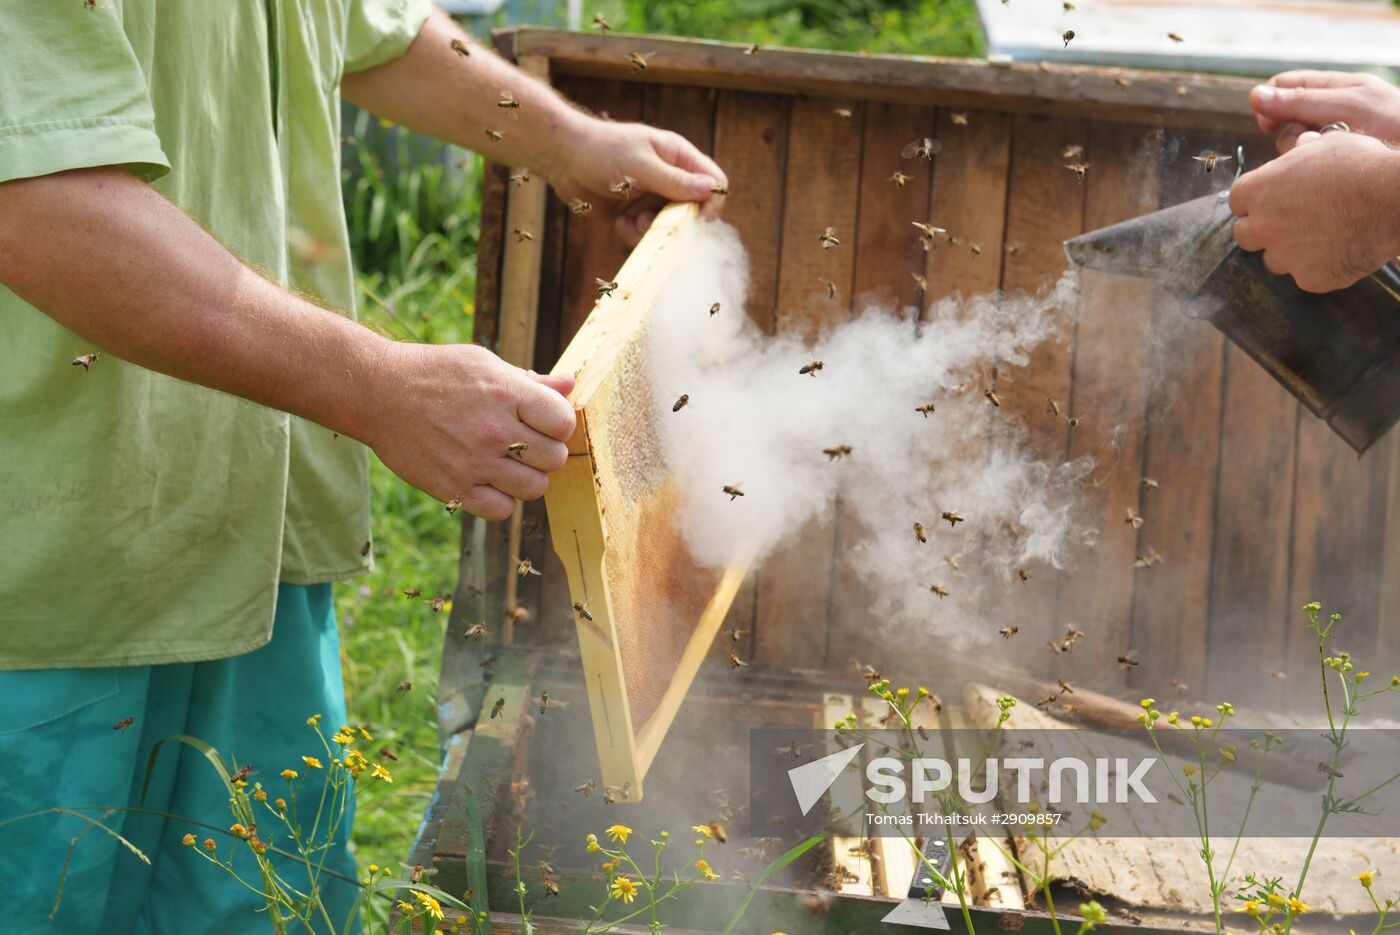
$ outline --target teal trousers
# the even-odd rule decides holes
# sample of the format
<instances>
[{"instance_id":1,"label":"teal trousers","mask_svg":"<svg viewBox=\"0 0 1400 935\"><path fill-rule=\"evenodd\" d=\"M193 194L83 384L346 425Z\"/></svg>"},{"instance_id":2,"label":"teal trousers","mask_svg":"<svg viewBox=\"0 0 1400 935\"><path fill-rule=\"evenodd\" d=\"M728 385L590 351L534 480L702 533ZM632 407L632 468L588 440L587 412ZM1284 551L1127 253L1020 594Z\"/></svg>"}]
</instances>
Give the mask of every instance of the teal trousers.
<instances>
[{"instance_id":1,"label":"teal trousers","mask_svg":"<svg viewBox=\"0 0 1400 935\"><path fill-rule=\"evenodd\" d=\"M281 771L290 767L302 775L298 795L305 825L313 819L325 771L307 768L303 754L328 759L305 719L319 713L327 737L347 721L338 637L329 584L298 586L282 584L279 591L273 637L268 645L242 656L194 664L0 672L0 875L6 894L0 929L11 935L139 933L143 935L241 935L272 931L261 898L180 842L186 833L217 839L221 857L229 853L231 839L181 819L193 819L225 830L233 823L225 788L207 759L184 744L166 743L160 750L146 793L143 813L124 809L138 806L152 747L163 738L182 733L208 742L228 760L251 765L271 798L287 794ZM357 888L322 877L325 903L339 933L353 904ZM6 820L56 807L83 808L83 814L119 832L151 860L148 866L111 835L76 817L52 814ZM327 857L326 867L355 879L347 819ZM256 864L241 845L234 866L257 885ZM280 870L291 885L306 885L306 870L285 860ZM270 820L257 829L267 843L291 849Z\"/></svg>"}]
</instances>

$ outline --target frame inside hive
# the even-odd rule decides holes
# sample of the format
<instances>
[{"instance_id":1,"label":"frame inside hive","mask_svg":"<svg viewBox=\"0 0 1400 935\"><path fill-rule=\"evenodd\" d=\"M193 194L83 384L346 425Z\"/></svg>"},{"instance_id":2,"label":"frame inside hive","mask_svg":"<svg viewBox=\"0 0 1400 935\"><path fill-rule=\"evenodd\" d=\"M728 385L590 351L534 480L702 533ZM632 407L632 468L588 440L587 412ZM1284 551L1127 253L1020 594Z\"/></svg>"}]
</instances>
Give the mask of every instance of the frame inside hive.
<instances>
[{"instance_id":1,"label":"frame inside hive","mask_svg":"<svg viewBox=\"0 0 1400 935\"><path fill-rule=\"evenodd\" d=\"M633 801L642 795L642 781L741 584L750 562L738 550L723 572L702 566L691 555L678 526L679 486L665 462L652 418L654 411L646 360L648 322L658 293L684 251L687 236L700 222L695 204L673 204L662 211L619 272L611 295L602 295L552 372L577 377L571 398L579 415L566 466L552 478L546 501L553 546L566 570L571 598L588 611L575 617L603 784L625 788Z\"/></svg>"}]
</instances>

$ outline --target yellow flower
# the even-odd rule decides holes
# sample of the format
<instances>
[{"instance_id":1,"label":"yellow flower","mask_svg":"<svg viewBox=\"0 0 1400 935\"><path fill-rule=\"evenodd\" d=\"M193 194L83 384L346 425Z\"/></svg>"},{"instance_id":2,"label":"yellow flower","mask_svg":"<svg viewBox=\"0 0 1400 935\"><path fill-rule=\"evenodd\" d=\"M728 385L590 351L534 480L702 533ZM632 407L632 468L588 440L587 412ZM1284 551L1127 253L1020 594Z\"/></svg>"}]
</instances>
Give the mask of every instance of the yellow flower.
<instances>
[{"instance_id":1,"label":"yellow flower","mask_svg":"<svg viewBox=\"0 0 1400 935\"><path fill-rule=\"evenodd\" d=\"M615 862L611 861L601 863L601 870L606 874L611 874L616 867Z\"/></svg>"},{"instance_id":2,"label":"yellow flower","mask_svg":"<svg viewBox=\"0 0 1400 935\"><path fill-rule=\"evenodd\" d=\"M355 738L344 729L333 734L331 739L333 743L342 746L347 746L354 742Z\"/></svg>"},{"instance_id":3,"label":"yellow flower","mask_svg":"<svg viewBox=\"0 0 1400 935\"><path fill-rule=\"evenodd\" d=\"M1297 915L1309 911L1310 907L1295 897L1288 898L1288 906L1290 913Z\"/></svg>"},{"instance_id":4,"label":"yellow flower","mask_svg":"<svg viewBox=\"0 0 1400 935\"><path fill-rule=\"evenodd\" d=\"M1209 728L1213 726L1213 722L1211 718L1207 717L1202 719L1202 724L1205 728Z\"/></svg>"},{"instance_id":5,"label":"yellow flower","mask_svg":"<svg viewBox=\"0 0 1400 935\"><path fill-rule=\"evenodd\" d=\"M315 727L323 716L318 713L308 718L306 722L309 727Z\"/></svg>"},{"instance_id":6,"label":"yellow flower","mask_svg":"<svg viewBox=\"0 0 1400 935\"><path fill-rule=\"evenodd\" d=\"M1173 710L1167 717L1167 723L1174 725L1178 724L1179 718L1179 713Z\"/></svg>"},{"instance_id":7,"label":"yellow flower","mask_svg":"<svg viewBox=\"0 0 1400 935\"><path fill-rule=\"evenodd\" d=\"M610 892L613 897L629 904L634 900L639 890L636 884L625 876L619 876L611 883Z\"/></svg>"},{"instance_id":8,"label":"yellow flower","mask_svg":"<svg viewBox=\"0 0 1400 935\"><path fill-rule=\"evenodd\" d=\"M371 768L374 776L386 782L392 784L393 780L389 771L376 762Z\"/></svg>"},{"instance_id":9,"label":"yellow flower","mask_svg":"<svg viewBox=\"0 0 1400 935\"><path fill-rule=\"evenodd\" d=\"M257 802L265 802L267 798L267 793L260 787L255 789L253 797Z\"/></svg>"},{"instance_id":10,"label":"yellow flower","mask_svg":"<svg viewBox=\"0 0 1400 935\"><path fill-rule=\"evenodd\" d=\"M703 825L694 825L691 830L696 833L703 835L706 838L710 838L714 836L712 830L709 826Z\"/></svg>"},{"instance_id":11,"label":"yellow flower","mask_svg":"<svg viewBox=\"0 0 1400 935\"><path fill-rule=\"evenodd\" d=\"M918 697L922 698L927 697L931 694L926 687L920 686L917 690Z\"/></svg>"},{"instance_id":12,"label":"yellow flower","mask_svg":"<svg viewBox=\"0 0 1400 935\"><path fill-rule=\"evenodd\" d=\"M289 781L295 780L299 776L297 772L291 769L284 769L280 774L283 779Z\"/></svg>"},{"instance_id":13,"label":"yellow flower","mask_svg":"<svg viewBox=\"0 0 1400 935\"><path fill-rule=\"evenodd\" d=\"M360 733L365 741L372 741L373 737L363 725L358 727L359 734Z\"/></svg>"},{"instance_id":14,"label":"yellow flower","mask_svg":"<svg viewBox=\"0 0 1400 935\"><path fill-rule=\"evenodd\" d=\"M186 833L182 839L182 844L186 846L194 846L196 843L196 837L191 833Z\"/></svg>"},{"instance_id":15,"label":"yellow flower","mask_svg":"<svg viewBox=\"0 0 1400 935\"><path fill-rule=\"evenodd\" d=\"M1197 771L1197 766L1190 764L1186 764L1182 766L1182 771L1185 776L1190 777L1194 776Z\"/></svg>"},{"instance_id":16,"label":"yellow flower","mask_svg":"<svg viewBox=\"0 0 1400 935\"><path fill-rule=\"evenodd\" d=\"M368 865L368 871L372 874L377 873L380 869L378 865L373 863Z\"/></svg>"},{"instance_id":17,"label":"yellow flower","mask_svg":"<svg viewBox=\"0 0 1400 935\"><path fill-rule=\"evenodd\" d=\"M444 914L439 901L429 894L419 891L414 891L413 896L433 919L440 921L444 919Z\"/></svg>"},{"instance_id":18,"label":"yellow flower","mask_svg":"<svg viewBox=\"0 0 1400 935\"><path fill-rule=\"evenodd\" d=\"M1253 917L1258 917L1260 912L1260 900L1256 899L1252 899L1245 902L1242 908L1244 912Z\"/></svg>"},{"instance_id":19,"label":"yellow flower","mask_svg":"<svg viewBox=\"0 0 1400 935\"><path fill-rule=\"evenodd\" d=\"M625 844L632 832L631 828L620 824L616 824L606 829L605 832L609 837L613 841Z\"/></svg>"},{"instance_id":20,"label":"yellow flower","mask_svg":"<svg viewBox=\"0 0 1400 935\"><path fill-rule=\"evenodd\" d=\"M206 852L213 853L216 849L216 842L211 838L206 838L203 843L203 847Z\"/></svg>"},{"instance_id":21,"label":"yellow flower","mask_svg":"<svg viewBox=\"0 0 1400 935\"><path fill-rule=\"evenodd\" d=\"M406 913L412 913L416 911L416 908L411 903L401 900L396 903L397 908Z\"/></svg>"},{"instance_id":22,"label":"yellow flower","mask_svg":"<svg viewBox=\"0 0 1400 935\"><path fill-rule=\"evenodd\" d=\"M1359 671L1355 673L1355 678L1358 683L1362 681L1366 678L1371 674L1369 671Z\"/></svg>"},{"instance_id":23,"label":"yellow flower","mask_svg":"<svg viewBox=\"0 0 1400 935\"><path fill-rule=\"evenodd\" d=\"M1267 901L1271 906L1281 909L1288 907L1288 901L1282 896L1275 893L1270 893L1265 896Z\"/></svg>"},{"instance_id":24,"label":"yellow flower","mask_svg":"<svg viewBox=\"0 0 1400 935\"><path fill-rule=\"evenodd\" d=\"M595 852L601 849L595 834L589 833L586 838L586 849L590 852Z\"/></svg>"},{"instance_id":25,"label":"yellow flower","mask_svg":"<svg viewBox=\"0 0 1400 935\"><path fill-rule=\"evenodd\" d=\"M1196 715L1191 715L1190 721L1193 726L1199 727L1203 725L1203 720L1200 716Z\"/></svg>"},{"instance_id":26,"label":"yellow flower","mask_svg":"<svg viewBox=\"0 0 1400 935\"><path fill-rule=\"evenodd\" d=\"M240 823L236 823L230 826L230 830L233 835L240 838L243 838L247 836L247 829Z\"/></svg>"},{"instance_id":27,"label":"yellow flower","mask_svg":"<svg viewBox=\"0 0 1400 935\"><path fill-rule=\"evenodd\" d=\"M706 881L711 881L719 879L719 875L714 872L706 860L702 858L695 861L695 867Z\"/></svg>"},{"instance_id":28,"label":"yellow flower","mask_svg":"<svg viewBox=\"0 0 1400 935\"><path fill-rule=\"evenodd\" d=\"M1367 870L1360 873L1357 878L1365 888L1370 889L1373 882L1373 871Z\"/></svg>"},{"instance_id":29,"label":"yellow flower","mask_svg":"<svg viewBox=\"0 0 1400 935\"><path fill-rule=\"evenodd\" d=\"M310 756L302 756L303 762L309 767L317 769L322 769L323 765L318 758Z\"/></svg>"},{"instance_id":30,"label":"yellow flower","mask_svg":"<svg viewBox=\"0 0 1400 935\"><path fill-rule=\"evenodd\" d=\"M1155 704L1155 699L1151 698L1143 698L1139 704L1144 709L1151 709Z\"/></svg>"},{"instance_id":31,"label":"yellow flower","mask_svg":"<svg viewBox=\"0 0 1400 935\"><path fill-rule=\"evenodd\" d=\"M273 802L278 810L286 810L286 803L285 799L279 797Z\"/></svg>"},{"instance_id":32,"label":"yellow flower","mask_svg":"<svg viewBox=\"0 0 1400 935\"><path fill-rule=\"evenodd\" d=\"M896 695L901 699L906 698L909 693L909 689L906 687L902 687L896 690Z\"/></svg>"}]
</instances>

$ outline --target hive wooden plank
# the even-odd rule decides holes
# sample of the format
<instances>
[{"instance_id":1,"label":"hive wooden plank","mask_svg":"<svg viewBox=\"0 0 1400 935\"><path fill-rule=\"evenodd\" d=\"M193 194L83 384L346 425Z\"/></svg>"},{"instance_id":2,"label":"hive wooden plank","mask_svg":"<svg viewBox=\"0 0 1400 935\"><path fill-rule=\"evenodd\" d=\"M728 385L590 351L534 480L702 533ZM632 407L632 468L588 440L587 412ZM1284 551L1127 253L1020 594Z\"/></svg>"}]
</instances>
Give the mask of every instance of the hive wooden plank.
<instances>
[{"instance_id":1,"label":"hive wooden plank","mask_svg":"<svg viewBox=\"0 0 1400 935\"><path fill-rule=\"evenodd\" d=\"M763 48L752 54L741 44L646 36L601 35L528 28L516 32L516 52L547 55L563 71L580 75L638 78L627 54L635 50L648 56L648 67L640 77L645 81L832 97L843 96L962 108L988 107L1008 112L1091 117L1100 120L1140 122L1153 117L1183 126L1211 126L1246 132L1254 127L1248 108L1249 81L1195 73L1159 73L1122 83L1123 69L1019 62L996 68L972 60Z\"/></svg>"},{"instance_id":2,"label":"hive wooden plank","mask_svg":"<svg viewBox=\"0 0 1400 935\"><path fill-rule=\"evenodd\" d=\"M825 324L847 317L853 278L861 140L861 117L847 118L834 113L841 101L815 99L794 101L789 128L786 175L793 187L784 203L779 267L777 332L813 337ZM767 664L795 666L812 657L813 627L825 637L834 547L834 523L824 516L794 536L766 561L757 576L757 603L755 629L755 658ZM825 250L819 239L826 227L834 227L842 245ZM835 283L837 300L829 299L824 280ZM800 379L798 372L804 361L793 361L793 380Z\"/></svg>"},{"instance_id":3,"label":"hive wooden plank","mask_svg":"<svg viewBox=\"0 0 1400 935\"><path fill-rule=\"evenodd\" d=\"M1086 481L1093 487L1084 505L1084 523L1098 530L1098 545L1081 556L1069 584L1061 588L1058 614L1063 624L1076 626L1087 634L1073 652L1054 657L1056 673L1102 689L1125 684L1125 672L1116 659L1132 650L1129 628L1139 531L1125 521L1128 511L1140 512L1143 422L1145 411L1144 363L1151 302L1151 285L1141 280L1084 272L1081 278L1081 302L1076 328L1070 411L1085 421L1070 433L1069 456L1095 458L1095 466ZM1094 230L1155 208L1157 187L1155 166L1140 159L1145 129L1126 125L1096 124L1091 130L1088 151L1092 166L1084 183L1086 190L1085 227ZM1073 173L1061 169L1075 185Z\"/></svg>"},{"instance_id":4,"label":"hive wooden plank","mask_svg":"<svg viewBox=\"0 0 1400 935\"><path fill-rule=\"evenodd\" d=\"M936 157L929 218L957 238L960 244L936 248L928 252L926 271L929 287L927 300L932 301L955 293L970 296L996 289L1001 285L1002 263L1002 243L1005 232L1008 164L1010 159L1011 121L1006 114L987 111L955 112L966 120L966 125L957 122L954 111L945 109L938 113L936 136L943 144L943 151ZM976 245L980 252L973 252L968 245Z\"/></svg>"},{"instance_id":5,"label":"hive wooden plank","mask_svg":"<svg viewBox=\"0 0 1400 935\"><path fill-rule=\"evenodd\" d=\"M649 85L642 90L644 95L642 113L643 119L651 126L676 132L707 154L713 151L715 110L717 92L711 88L697 86Z\"/></svg>"},{"instance_id":6,"label":"hive wooden plank","mask_svg":"<svg viewBox=\"0 0 1400 935\"><path fill-rule=\"evenodd\" d=\"M554 476L546 500L554 546L567 572L572 600L580 605L577 622L580 651L604 785L629 786L632 801L641 799L643 779L733 599L748 565L747 558L737 554L728 569L720 573L697 565L684 543L675 518L679 495L675 479L666 469L650 416L650 394L645 359L647 322L652 306L699 222L695 204L673 204L664 209L617 275L614 293L602 297L553 370L577 378L570 398L578 411L578 426L570 443L567 465Z\"/></svg>"},{"instance_id":7,"label":"hive wooden plank","mask_svg":"<svg viewBox=\"0 0 1400 935\"><path fill-rule=\"evenodd\" d=\"M1064 167L1066 147L1088 145L1088 124L1077 120L1020 116L1012 118L1001 285L1005 293L1034 292L1050 287L1067 267L1061 243L1083 231L1085 190ZM1025 424L1032 448L1039 456L1054 460L1064 459L1068 442L1065 418L1069 413L1072 357L1067 332L1064 340L1047 341L1034 350L1026 367L998 366L995 380L1008 418ZM1041 675L1051 671L1046 641L1059 633L1055 608L1059 577L1050 569L1036 569L1026 586L1008 589L985 604L989 629L1011 623L1022 628L1020 634L1003 648L1007 658ZM1055 397L1063 411L1058 418L1046 412L1046 397ZM1062 310L1071 328L1076 309Z\"/></svg>"}]
</instances>

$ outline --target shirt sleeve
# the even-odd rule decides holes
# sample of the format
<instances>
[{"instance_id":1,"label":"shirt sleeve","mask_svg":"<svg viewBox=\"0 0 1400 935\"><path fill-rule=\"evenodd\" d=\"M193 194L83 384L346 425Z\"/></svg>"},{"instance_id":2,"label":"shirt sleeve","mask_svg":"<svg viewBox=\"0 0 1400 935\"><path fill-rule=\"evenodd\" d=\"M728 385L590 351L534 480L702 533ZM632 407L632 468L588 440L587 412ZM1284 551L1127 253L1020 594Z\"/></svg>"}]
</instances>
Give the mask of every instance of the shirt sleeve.
<instances>
[{"instance_id":1,"label":"shirt sleeve","mask_svg":"<svg viewBox=\"0 0 1400 935\"><path fill-rule=\"evenodd\" d=\"M351 0L347 30L344 72L351 73L364 70L393 60L402 56L417 36L432 9L431 0Z\"/></svg>"},{"instance_id":2,"label":"shirt sleeve","mask_svg":"<svg viewBox=\"0 0 1400 935\"><path fill-rule=\"evenodd\" d=\"M156 130L146 77L122 25L122 0L98 0L90 6L82 0L58 3L47 0L0 0L0 139L0 182L98 166L122 166L149 182L171 169Z\"/></svg>"}]
</instances>

